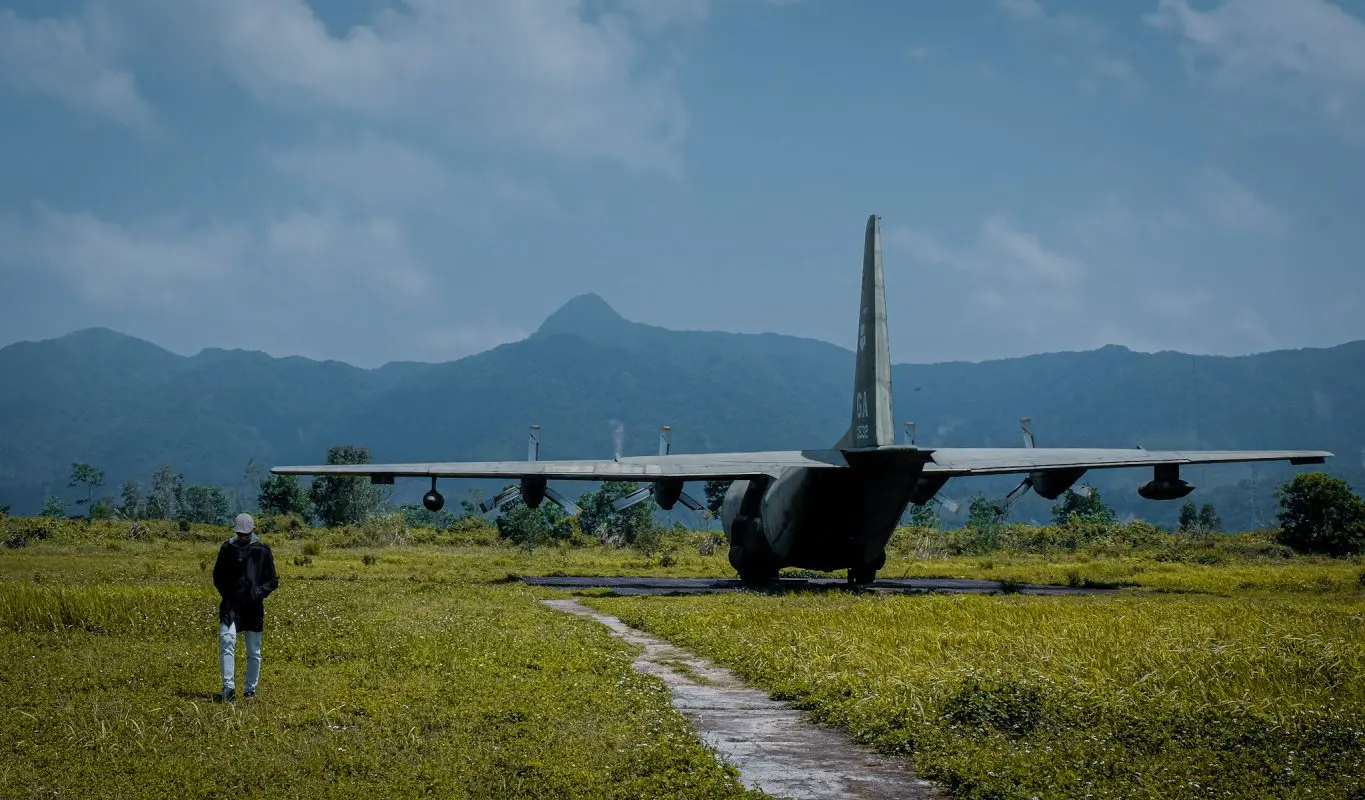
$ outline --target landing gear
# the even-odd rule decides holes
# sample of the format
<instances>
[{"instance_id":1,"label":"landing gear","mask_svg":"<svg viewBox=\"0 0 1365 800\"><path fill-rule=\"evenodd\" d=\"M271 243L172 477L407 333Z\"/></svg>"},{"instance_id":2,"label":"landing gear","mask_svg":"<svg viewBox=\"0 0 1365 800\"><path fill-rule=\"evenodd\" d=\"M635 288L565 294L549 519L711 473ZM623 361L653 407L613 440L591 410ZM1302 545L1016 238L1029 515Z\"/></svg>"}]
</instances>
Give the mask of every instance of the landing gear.
<instances>
[{"instance_id":1,"label":"landing gear","mask_svg":"<svg viewBox=\"0 0 1365 800\"><path fill-rule=\"evenodd\" d=\"M728 555L730 564L739 574L741 580L746 586L754 588L768 586L777 581L778 569L763 533L760 520L752 517L739 517L734 522L731 532L731 544Z\"/></svg>"},{"instance_id":2,"label":"landing gear","mask_svg":"<svg viewBox=\"0 0 1365 800\"><path fill-rule=\"evenodd\" d=\"M432 488L423 496L422 501L424 507L433 513L438 512L444 507L444 497L436 490L436 478L432 477Z\"/></svg>"},{"instance_id":3,"label":"landing gear","mask_svg":"<svg viewBox=\"0 0 1365 800\"><path fill-rule=\"evenodd\" d=\"M851 567L848 571L848 586L863 586L872 584L875 580L877 569L870 566Z\"/></svg>"},{"instance_id":4,"label":"landing gear","mask_svg":"<svg viewBox=\"0 0 1365 800\"><path fill-rule=\"evenodd\" d=\"M886 558L884 550L876 561L855 566L848 568L848 586L865 586L874 583L877 571L885 566Z\"/></svg>"}]
</instances>

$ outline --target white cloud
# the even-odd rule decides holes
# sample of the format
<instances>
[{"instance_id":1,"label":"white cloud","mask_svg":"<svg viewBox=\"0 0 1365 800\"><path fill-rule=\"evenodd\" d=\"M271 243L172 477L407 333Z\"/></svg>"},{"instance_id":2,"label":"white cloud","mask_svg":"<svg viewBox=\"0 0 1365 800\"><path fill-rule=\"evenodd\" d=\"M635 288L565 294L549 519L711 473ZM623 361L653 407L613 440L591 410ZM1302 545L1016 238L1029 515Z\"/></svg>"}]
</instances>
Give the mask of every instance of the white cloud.
<instances>
[{"instance_id":1,"label":"white cloud","mask_svg":"<svg viewBox=\"0 0 1365 800\"><path fill-rule=\"evenodd\" d=\"M78 110L106 118L144 134L154 133L157 129L152 112L139 92L133 75L112 65L101 51L99 33L88 19L25 19L8 9L0 9L0 82L13 90L51 96Z\"/></svg>"},{"instance_id":2,"label":"white cloud","mask_svg":"<svg viewBox=\"0 0 1365 800\"><path fill-rule=\"evenodd\" d=\"M94 307L175 312L205 306L222 307L236 300L264 307L283 300L286 293L337 292L373 299L411 299L429 286L409 250L402 227L383 218L344 219L334 215L295 210L256 226L212 222L196 224L176 219L127 226L85 213L72 213L39 207L30 214L0 216L0 232L7 244L0 256L0 264L8 271L36 270L63 280L80 297Z\"/></svg>"},{"instance_id":3,"label":"white cloud","mask_svg":"<svg viewBox=\"0 0 1365 800\"><path fill-rule=\"evenodd\" d=\"M1106 51L1107 33L1102 25L1087 17L1060 12L1050 12L1037 0L996 0L996 6L1004 15L1021 24L1028 25L1048 33L1057 41L1079 52L1077 62L1082 70L1080 85L1090 91L1097 91L1101 82L1108 82L1134 88L1140 85L1136 70L1129 62ZM1054 51L1051 59L1060 66L1068 65L1071 60Z\"/></svg>"},{"instance_id":4,"label":"white cloud","mask_svg":"<svg viewBox=\"0 0 1365 800\"><path fill-rule=\"evenodd\" d=\"M886 233L887 245L906 253L923 265L948 268L960 273L970 281L969 303L977 313L1014 328L1032 333L1054 326L1061 316L1073 313L1083 305L1083 287L1086 270L1081 263L1044 245L1035 234L1021 229L1004 217L995 216L982 220L973 243L966 247L952 247L927 232L901 228Z\"/></svg>"},{"instance_id":5,"label":"white cloud","mask_svg":"<svg viewBox=\"0 0 1365 800\"><path fill-rule=\"evenodd\" d=\"M1194 181L1193 190L1197 200L1215 221L1233 230L1253 232L1272 233L1282 230L1287 223L1284 213L1260 198L1248 188L1226 173L1215 168L1205 168L1199 172Z\"/></svg>"},{"instance_id":6,"label":"white cloud","mask_svg":"<svg viewBox=\"0 0 1365 800\"><path fill-rule=\"evenodd\" d=\"M0 251L0 265L15 271L33 269L61 278L81 298L97 306L152 308L162 310L192 301L196 295L227 280L250 249L250 235L239 226L211 224L193 228L173 219L132 230L85 213L70 213L40 207L29 216L7 215L0 217L0 236L7 244Z\"/></svg>"},{"instance_id":7,"label":"white cloud","mask_svg":"<svg viewBox=\"0 0 1365 800\"><path fill-rule=\"evenodd\" d=\"M1344 124L1357 131L1365 120L1365 21L1329 0L1226 0L1204 12L1196 9L1184 0L1159 0L1157 10L1144 18L1152 25L1182 36L1182 50L1192 71L1208 78L1212 85L1226 90L1269 89L1288 83L1301 94L1307 91L1321 114L1329 121Z\"/></svg>"},{"instance_id":8,"label":"white cloud","mask_svg":"<svg viewBox=\"0 0 1365 800\"><path fill-rule=\"evenodd\" d=\"M636 0L615 3L604 9L582 0L414 0L378 11L367 23L342 31L331 31L305 0L182 0L171 6L149 0L108 0L108 13L138 15L147 47L190 49L197 64L210 64L263 103L285 113L312 114L323 111L341 114L383 129L421 132L452 144L478 144L488 149L524 148L557 157L606 160L645 170L678 171L688 120L683 100L659 52L663 35L706 19L706 2L675 0L660 5Z\"/></svg>"}]
</instances>

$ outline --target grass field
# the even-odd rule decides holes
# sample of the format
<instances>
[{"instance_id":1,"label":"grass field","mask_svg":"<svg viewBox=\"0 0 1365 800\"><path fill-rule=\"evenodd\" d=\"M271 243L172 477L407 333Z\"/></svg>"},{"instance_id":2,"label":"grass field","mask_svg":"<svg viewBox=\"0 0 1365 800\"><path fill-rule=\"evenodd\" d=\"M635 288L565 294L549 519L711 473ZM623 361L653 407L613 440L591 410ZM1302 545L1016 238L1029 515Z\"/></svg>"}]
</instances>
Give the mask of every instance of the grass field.
<instances>
[{"instance_id":1,"label":"grass field","mask_svg":"<svg viewBox=\"0 0 1365 800\"><path fill-rule=\"evenodd\" d=\"M648 556L630 550L476 547L307 548L304 542L273 538L283 586L269 604L261 695L228 707L209 700L217 686L215 597L208 573L216 546L211 542L122 542L112 535L83 542L44 541L0 551L0 743L0 797L444 796L449 797L744 797L734 775L705 751L670 706L663 686L630 670L631 651L596 625L545 609L536 600L563 594L526 588L515 576L557 574L729 576L725 556L676 547ZM727 664L755 683L890 752L901 754L962 797L1365 797L1365 583L1360 562L1292 558L1204 564L1082 554L893 558L883 573L1126 586L1120 595L1099 597L953 596L856 596L841 592L583 600Z\"/></svg>"},{"instance_id":2,"label":"grass field","mask_svg":"<svg viewBox=\"0 0 1365 800\"><path fill-rule=\"evenodd\" d=\"M744 797L735 776L700 746L658 682L630 670L631 651L598 626L547 609L521 584L489 582L505 575L518 554L487 550L464 557L417 549L377 551L369 565L361 552L326 552L296 566L294 545L277 548L282 588L269 602L259 697L227 706L210 701L217 687L216 598L209 576L214 546L159 543L101 547L36 547L0 552L0 743L0 797L415 797Z\"/></svg>"},{"instance_id":3,"label":"grass field","mask_svg":"<svg viewBox=\"0 0 1365 800\"><path fill-rule=\"evenodd\" d=\"M742 594L695 597L589 598L589 604L735 669L749 681L884 750L912 757L918 770L964 798L1204 797L1365 798L1365 584L1358 563L1206 566L1144 563L1134 559L1052 563L1040 558L960 559L903 567L913 574L1078 583L1075 573L1147 586L1108 596L1075 597L983 596L857 596L842 592L796 593L778 597Z\"/></svg>"}]
</instances>

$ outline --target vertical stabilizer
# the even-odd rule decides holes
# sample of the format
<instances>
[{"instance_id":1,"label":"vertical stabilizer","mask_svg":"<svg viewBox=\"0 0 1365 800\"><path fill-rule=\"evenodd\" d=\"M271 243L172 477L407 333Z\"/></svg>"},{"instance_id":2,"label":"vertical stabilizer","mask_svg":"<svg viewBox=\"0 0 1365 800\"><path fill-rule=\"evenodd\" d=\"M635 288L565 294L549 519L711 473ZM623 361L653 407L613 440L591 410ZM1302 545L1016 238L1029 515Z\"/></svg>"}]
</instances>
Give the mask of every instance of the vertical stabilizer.
<instances>
[{"instance_id":1,"label":"vertical stabilizer","mask_svg":"<svg viewBox=\"0 0 1365 800\"><path fill-rule=\"evenodd\" d=\"M888 446L896 443L892 411L891 376L880 231L880 217L873 215L868 218L865 238L854 386L852 425L840 446L856 448Z\"/></svg>"}]
</instances>

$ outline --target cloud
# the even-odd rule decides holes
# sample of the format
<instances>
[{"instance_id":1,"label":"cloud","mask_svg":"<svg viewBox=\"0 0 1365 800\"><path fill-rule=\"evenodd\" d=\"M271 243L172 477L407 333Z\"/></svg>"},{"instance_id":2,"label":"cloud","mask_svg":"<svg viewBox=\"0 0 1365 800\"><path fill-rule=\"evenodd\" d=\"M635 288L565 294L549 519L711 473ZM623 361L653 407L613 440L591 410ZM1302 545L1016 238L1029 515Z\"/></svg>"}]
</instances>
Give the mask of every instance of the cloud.
<instances>
[{"instance_id":1,"label":"cloud","mask_svg":"<svg viewBox=\"0 0 1365 800\"><path fill-rule=\"evenodd\" d=\"M187 303L211 287L228 280L249 249L250 233L239 226L210 224L193 228L173 219L130 229L85 213L69 213L38 206L30 215L0 215L0 236L7 244L0 252L0 263L7 271L36 270L62 279L80 298L97 305L163 310Z\"/></svg>"},{"instance_id":2,"label":"cloud","mask_svg":"<svg viewBox=\"0 0 1365 800\"><path fill-rule=\"evenodd\" d=\"M1211 85L1224 90L1268 89L1286 84L1314 99L1323 118L1358 129L1365 118L1365 22L1329 0L1227 0L1206 11L1197 10L1184 0L1160 0L1157 10L1144 17L1152 26L1175 33L1182 38L1182 50L1191 71L1207 79Z\"/></svg>"},{"instance_id":3,"label":"cloud","mask_svg":"<svg viewBox=\"0 0 1365 800\"><path fill-rule=\"evenodd\" d=\"M378 10L367 22L334 32L305 0L181 0L172 6L150 0L121 0L104 7L135 18L149 48L193 50L192 57L243 88L259 102L280 112L305 116L327 111L389 131L420 132L450 144L477 145L494 152L518 147L559 158L612 161L634 169L669 173L679 171L688 120L684 102L661 53L663 36L706 20L708 4L694 0L671 0L661 3L625 0L605 5L574 0L414 0Z\"/></svg>"},{"instance_id":4,"label":"cloud","mask_svg":"<svg viewBox=\"0 0 1365 800\"><path fill-rule=\"evenodd\" d=\"M1248 188L1223 171L1210 167L1200 171L1194 180L1193 190L1197 200L1214 220L1230 229L1241 231L1271 233L1281 231L1288 222L1283 212L1258 197Z\"/></svg>"},{"instance_id":5,"label":"cloud","mask_svg":"<svg viewBox=\"0 0 1365 800\"><path fill-rule=\"evenodd\" d=\"M35 270L61 279L82 299L95 307L175 312L211 305L225 308L237 299L264 306L288 293L349 292L365 298L412 298L427 288L427 280L412 258L401 225L383 218L344 219L334 215L295 210L257 225L211 222L195 224L179 218L127 226L86 213L66 212L39 206L29 214L0 216L0 233L7 242L0 263L7 271Z\"/></svg>"},{"instance_id":6,"label":"cloud","mask_svg":"<svg viewBox=\"0 0 1365 800\"><path fill-rule=\"evenodd\" d=\"M101 52L99 31L94 28L91 19L25 19L8 9L0 9L0 83L14 90L53 97L80 111L106 118L142 134L152 134L158 130L151 110L139 92L133 74L113 67Z\"/></svg>"},{"instance_id":7,"label":"cloud","mask_svg":"<svg viewBox=\"0 0 1365 800\"><path fill-rule=\"evenodd\" d=\"M970 282L969 302L976 312L1017 329L1035 333L1055 324L1057 319L1083 306L1083 284L1087 270L1081 263L1044 245L1035 234L1021 229L1005 217L993 216L982 220L973 242L965 247L952 247L928 232L902 228L891 230L886 237L888 245L905 253L923 264L949 268L959 273Z\"/></svg>"},{"instance_id":8,"label":"cloud","mask_svg":"<svg viewBox=\"0 0 1365 800\"><path fill-rule=\"evenodd\" d=\"M1083 71L1079 84L1089 91L1097 91L1103 81L1135 88L1140 84L1136 71L1129 62L1106 51L1107 33L1103 26L1088 17L1060 12L1050 12L1037 0L996 0L995 6L1006 16L1018 23L1034 27L1080 53L1078 61ZM1054 62L1064 66L1072 61L1054 52Z\"/></svg>"}]
</instances>

